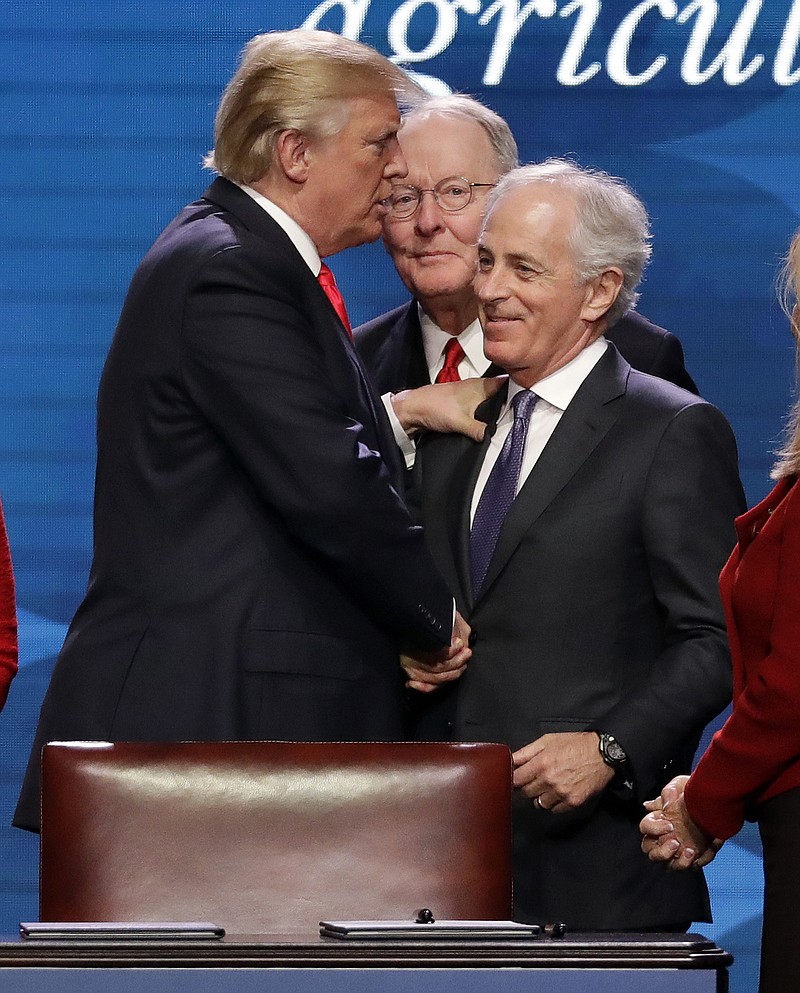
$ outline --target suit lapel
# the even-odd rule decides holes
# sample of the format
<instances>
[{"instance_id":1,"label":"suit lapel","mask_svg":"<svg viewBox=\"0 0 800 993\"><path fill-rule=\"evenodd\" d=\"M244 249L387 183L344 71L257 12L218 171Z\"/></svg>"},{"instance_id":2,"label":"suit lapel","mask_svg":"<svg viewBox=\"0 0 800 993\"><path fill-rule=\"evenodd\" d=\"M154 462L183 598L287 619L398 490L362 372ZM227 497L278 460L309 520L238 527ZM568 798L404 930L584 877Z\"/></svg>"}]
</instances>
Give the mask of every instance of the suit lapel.
<instances>
[{"instance_id":1,"label":"suit lapel","mask_svg":"<svg viewBox=\"0 0 800 993\"><path fill-rule=\"evenodd\" d=\"M292 258L297 258L299 280L303 288L315 302L315 313L319 313L319 320L330 326L330 333L326 326L322 333L338 334L360 383L360 394L372 419L372 428L376 432L382 456L389 470L395 488L401 495L404 491L405 468L383 405L375 393L369 377L343 324L334 311L326 295L287 234L273 218L241 188L221 176L214 181L204 193L203 199L215 204L235 215L251 232L271 242L285 243L285 252Z\"/></svg>"},{"instance_id":2,"label":"suit lapel","mask_svg":"<svg viewBox=\"0 0 800 993\"><path fill-rule=\"evenodd\" d=\"M503 389L478 408L475 416L488 423L483 441L478 444L462 435L432 436L421 454L423 468L422 485L425 531L434 556L455 595L461 613L469 613L473 605L469 555L470 505L476 482L507 391Z\"/></svg>"},{"instance_id":3,"label":"suit lapel","mask_svg":"<svg viewBox=\"0 0 800 993\"><path fill-rule=\"evenodd\" d=\"M554 500L602 441L619 416L620 405L612 402L625 395L630 367L610 345L606 352L581 386L562 416L556 428L513 503L505 519L482 589L481 598L488 591L520 544L525 534Z\"/></svg>"},{"instance_id":4,"label":"suit lapel","mask_svg":"<svg viewBox=\"0 0 800 993\"><path fill-rule=\"evenodd\" d=\"M401 349L399 353L402 357L401 361L406 361L404 381L411 388L427 385L431 382L424 349L418 309L416 302L412 301L407 310L403 320L401 332L397 339Z\"/></svg>"}]
</instances>

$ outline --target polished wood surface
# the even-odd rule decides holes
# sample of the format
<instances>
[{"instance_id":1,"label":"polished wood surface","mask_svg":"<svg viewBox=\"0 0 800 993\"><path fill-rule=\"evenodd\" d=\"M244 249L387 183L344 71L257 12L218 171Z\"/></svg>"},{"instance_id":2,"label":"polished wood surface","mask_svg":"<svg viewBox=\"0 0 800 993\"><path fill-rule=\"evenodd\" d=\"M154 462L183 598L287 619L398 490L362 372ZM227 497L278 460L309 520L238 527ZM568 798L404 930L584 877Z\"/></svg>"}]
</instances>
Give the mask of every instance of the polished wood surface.
<instances>
[{"instance_id":1,"label":"polished wood surface","mask_svg":"<svg viewBox=\"0 0 800 993\"><path fill-rule=\"evenodd\" d=\"M341 969L364 968L457 968L674 969L722 969L731 963L732 956L701 935L605 934L587 932L556 939L546 937L509 941L352 941L310 936L306 939L293 935L230 935L220 940L186 941L65 941L9 939L0 943L0 967L79 968L300 968Z\"/></svg>"}]
</instances>

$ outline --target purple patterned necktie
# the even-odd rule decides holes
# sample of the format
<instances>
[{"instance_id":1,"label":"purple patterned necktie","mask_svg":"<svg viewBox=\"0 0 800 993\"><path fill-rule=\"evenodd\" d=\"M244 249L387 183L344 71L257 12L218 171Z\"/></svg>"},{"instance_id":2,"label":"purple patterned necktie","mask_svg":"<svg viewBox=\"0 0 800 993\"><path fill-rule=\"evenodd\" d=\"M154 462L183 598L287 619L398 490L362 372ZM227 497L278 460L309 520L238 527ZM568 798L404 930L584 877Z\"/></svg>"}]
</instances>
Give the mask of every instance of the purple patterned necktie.
<instances>
[{"instance_id":1,"label":"purple patterned necktie","mask_svg":"<svg viewBox=\"0 0 800 993\"><path fill-rule=\"evenodd\" d=\"M525 448L529 419L538 397L529 390L520 390L511 401L514 411L514 423L504 443L500 454L487 480L476 510L470 535L470 561L473 596L477 597L483 584L502 526L505 516L514 500Z\"/></svg>"}]
</instances>

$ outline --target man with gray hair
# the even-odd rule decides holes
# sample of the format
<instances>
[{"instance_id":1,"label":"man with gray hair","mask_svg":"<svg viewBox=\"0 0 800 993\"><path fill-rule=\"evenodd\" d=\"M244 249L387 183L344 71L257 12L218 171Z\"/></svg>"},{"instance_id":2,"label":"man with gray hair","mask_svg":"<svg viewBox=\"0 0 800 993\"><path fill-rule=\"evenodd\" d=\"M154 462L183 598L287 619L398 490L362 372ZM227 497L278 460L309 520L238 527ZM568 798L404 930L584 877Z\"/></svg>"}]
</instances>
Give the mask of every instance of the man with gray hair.
<instances>
[{"instance_id":1,"label":"man with gray hair","mask_svg":"<svg viewBox=\"0 0 800 993\"><path fill-rule=\"evenodd\" d=\"M721 412L680 387L632 369L603 334L605 325L630 307L650 252L647 213L623 181L562 160L511 170L490 194L479 244L475 285L488 359L509 373L508 388L484 404L487 433L482 443L454 435L428 435L419 445L416 462L424 525L433 555L473 632L473 656L461 680L426 695L421 738L502 741L512 748L515 771L514 858L515 918L540 923L562 921L574 929L685 930L691 921L711 919L703 874L666 873L642 856L638 826L642 802L679 771L687 771L703 728L728 702L731 691L729 656L716 579L734 541L733 519L744 507L734 436Z\"/></svg>"},{"instance_id":2,"label":"man with gray hair","mask_svg":"<svg viewBox=\"0 0 800 993\"><path fill-rule=\"evenodd\" d=\"M388 420L351 343L346 312L323 257L378 237L392 181L404 178L407 169L397 141L399 96L412 86L405 74L373 49L326 31L266 33L251 40L219 106L209 166L220 174L198 201L186 207L156 240L134 275L102 375L99 392L94 554L89 590L72 623L47 692L15 823L34 830L39 824L39 749L48 740L396 739L404 736L403 678L415 683L458 677L468 656L467 628L453 610L453 600L403 502L404 469ZM425 425L424 417L400 403L399 420L404 426ZM397 657L402 646L415 657L404 678ZM467 394L464 428L470 431L476 402Z\"/></svg>"},{"instance_id":3,"label":"man with gray hair","mask_svg":"<svg viewBox=\"0 0 800 993\"><path fill-rule=\"evenodd\" d=\"M354 330L356 345L381 395L432 383L495 374L483 352L477 302L471 285L475 270L475 247L490 188L518 162L517 146L506 121L472 97L455 94L418 102L405 113L399 139L409 170L407 178L395 181L384 226L384 243L412 300ZM696 393L697 388L685 368L682 347L678 338L630 309L620 309L608 323L607 336L635 368L665 378Z\"/></svg>"}]
</instances>

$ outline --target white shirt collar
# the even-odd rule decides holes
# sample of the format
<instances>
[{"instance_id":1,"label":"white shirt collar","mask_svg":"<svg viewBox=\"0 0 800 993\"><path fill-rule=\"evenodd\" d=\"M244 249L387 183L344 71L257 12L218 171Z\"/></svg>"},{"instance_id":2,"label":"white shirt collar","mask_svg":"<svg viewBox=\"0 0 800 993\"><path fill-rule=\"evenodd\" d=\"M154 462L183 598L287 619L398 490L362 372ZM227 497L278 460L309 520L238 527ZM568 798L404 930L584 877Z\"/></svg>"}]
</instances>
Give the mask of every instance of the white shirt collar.
<instances>
[{"instance_id":1,"label":"white shirt collar","mask_svg":"<svg viewBox=\"0 0 800 993\"><path fill-rule=\"evenodd\" d=\"M249 186L241 185L242 189L258 204L266 211L285 232L315 277L319 275L321 267L321 260L316 247L310 237L299 224L282 209L270 200Z\"/></svg>"},{"instance_id":2,"label":"white shirt collar","mask_svg":"<svg viewBox=\"0 0 800 993\"><path fill-rule=\"evenodd\" d=\"M601 335L566 364L551 374L530 387L537 396L562 412L566 409L578 390L607 349L609 342ZM503 409L505 413L514 395L524 388L520 386L510 379L507 402Z\"/></svg>"},{"instance_id":3,"label":"white shirt collar","mask_svg":"<svg viewBox=\"0 0 800 993\"><path fill-rule=\"evenodd\" d=\"M452 336L440 328L425 312L419 304L417 304L426 363L429 370L436 368L439 364L444 347ZM483 351L483 336L479 320L475 318L457 337L476 376L482 376L489 365Z\"/></svg>"}]
</instances>

